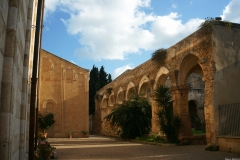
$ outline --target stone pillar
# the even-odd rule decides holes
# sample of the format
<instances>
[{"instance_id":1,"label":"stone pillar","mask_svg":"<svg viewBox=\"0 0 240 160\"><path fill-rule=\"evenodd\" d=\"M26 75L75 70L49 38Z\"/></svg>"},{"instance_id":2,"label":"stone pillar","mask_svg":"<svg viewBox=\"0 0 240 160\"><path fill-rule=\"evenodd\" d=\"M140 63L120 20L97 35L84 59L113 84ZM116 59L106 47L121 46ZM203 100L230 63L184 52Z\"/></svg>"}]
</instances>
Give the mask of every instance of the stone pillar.
<instances>
[{"instance_id":1,"label":"stone pillar","mask_svg":"<svg viewBox=\"0 0 240 160\"><path fill-rule=\"evenodd\" d=\"M158 118L157 118L156 114L158 107L158 105L156 101L155 100L155 96L153 96L155 95L151 96L152 100L152 105L151 103L152 107L152 131L151 129L152 133L157 134L161 133L160 132L160 127L158 122Z\"/></svg>"},{"instance_id":2,"label":"stone pillar","mask_svg":"<svg viewBox=\"0 0 240 160\"><path fill-rule=\"evenodd\" d=\"M30 0L28 5L27 24L26 34L25 45L25 51L23 61L23 69L22 88L22 100L21 104L20 123L20 136L19 145L20 143L19 150L19 159L24 159L27 155L26 141L27 115L27 108L28 96L27 98L28 87L29 61L30 48L31 34L32 15L33 7L33 0Z\"/></svg>"},{"instance_id":3,"label":"stone pillar","mask_svg":"<svg viewBox=\"0 0 240 160\"><path fill-rule=\"evenodd\" d=\"M9 3L8 20L7 18L6 36L5 49L3 62L2 81L1 88L1 92L0 119L0 136L1 134L0 141L0 155L1 159L8 160L12 159L12 155L14 154L13 149L13 133L10 132L13 131L11 127L14 123L10 120L14 119L10 116L13 116L13 107L14 101L13 103L14 92L16 89L15 90L13 81L14 67L14 59L16 56L17 58L15 49L16 47L16 35L18 19L18 5L19 1L15 1L11 0L7 2Z\"/></svg>"},{"instance_id":4,"label":"stone pillar","mask_svg":"<svg viewBox=\"0 0 240 160\"><path fill-rule=\"evenodd\" d=\"M179 136L180 140L184 137L193 135L192 134L191 131L191 123L189 114L188 101L188 93L189 87L185 85L183 86L175 86L171 88L172 93L173 105L173 109L174 115L178 115L180 118L182 122L182 126L180 130Z\"/></svg>"}]
</instances>

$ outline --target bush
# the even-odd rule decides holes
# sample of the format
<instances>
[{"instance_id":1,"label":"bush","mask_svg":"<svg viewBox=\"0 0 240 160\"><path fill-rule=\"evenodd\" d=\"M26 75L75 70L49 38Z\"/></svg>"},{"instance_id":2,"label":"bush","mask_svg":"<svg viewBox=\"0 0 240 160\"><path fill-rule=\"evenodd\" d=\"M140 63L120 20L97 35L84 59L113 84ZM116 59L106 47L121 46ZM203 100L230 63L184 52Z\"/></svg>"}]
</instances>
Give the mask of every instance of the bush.
<instances>
[{"instance_id":1,"label":"bush","mask_svg":"<svg viewBox=\"0 0 240 160\"><path fill-rule=\"evenodd\" d=\"M117 132L119 133L121 138L124 138L133 139L139 136L150 133L151 127L151 116L152 118L151 111L151 106L146 98L143 98L138 96L134 96L133 98L128 101L125 101L120 107L114 108L110 114L105 117L106 120L110 122L111 127L116 127L116 126L121 128L122 129Z\"/></svg>"},{"instance_id":2,"label":"bush","mask_svg":"<svg viewBox=\"0 0 240 160\"><path fill-rule=\"evenodd\" d=\"M39 113L38 119L39 127L42 131L43 133L44 131L44 130L48 129L55 123L54 116L52 113L50 113L44 116L40 114Z\"/></svg>"},{"instance_id":3,"label":"bush","mask_svg":"<svg viewBox=\"0 0 240 160\"><path fill-rule=\"evenodd\" d=\"M35 159L38 160L46 160L51 159L54 148L55 149L54 147L50 147L52 146L46 141L42 141L41 143L40 141L37 147Z\"/></svg>"}]
</instances>

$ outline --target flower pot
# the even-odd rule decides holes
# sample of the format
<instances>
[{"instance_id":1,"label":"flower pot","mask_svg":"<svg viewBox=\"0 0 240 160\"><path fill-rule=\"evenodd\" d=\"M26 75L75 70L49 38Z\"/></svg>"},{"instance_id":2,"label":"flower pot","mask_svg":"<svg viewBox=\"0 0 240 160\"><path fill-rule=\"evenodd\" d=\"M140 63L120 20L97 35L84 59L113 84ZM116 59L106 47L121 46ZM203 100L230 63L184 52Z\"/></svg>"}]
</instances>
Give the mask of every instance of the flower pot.
<instances>
[{"instance_id":1,"label":"flower pot","mask_svg":"<svg viewBox=\"0 0 240 160\"><path fill-rule=\"evenodd\" d=\"M47 138L47 132L45 132L43 133L45 138Z\"/></svg>"},{"instance_id":2,"label":"flower pot","mask_svg":"<svg viewBox=\"0 0 240 160\"><path fill-rule=\"evenodd\" d=\"M68 138L72 138L72 135L68 135Z\"/></svg>"},{"instance_id":3,"label":"flower pot","mask_svg":"<svg viewBox=\"0 0 240 160\"><path fill-rule=\"evenodd\" d=\"M90 136L88 134L84 134L83 136L84 138L88 138Z\"/></svg>"}]
</instances>

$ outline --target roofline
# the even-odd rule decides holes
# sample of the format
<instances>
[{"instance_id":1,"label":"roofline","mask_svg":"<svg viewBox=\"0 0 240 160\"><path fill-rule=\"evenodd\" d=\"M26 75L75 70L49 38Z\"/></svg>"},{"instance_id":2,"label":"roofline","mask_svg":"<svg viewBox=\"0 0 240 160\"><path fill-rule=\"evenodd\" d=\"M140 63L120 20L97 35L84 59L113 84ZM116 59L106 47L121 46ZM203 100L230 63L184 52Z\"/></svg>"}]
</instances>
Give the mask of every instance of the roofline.
<instances>
[{"instance_id":1,"label":"roofline","mask_svg":"<svg viewBox=\"0 0 240 160\"><path fill-rule=\"evenodd\" d=\"M89 72L91 70L83 68L75 64L60 57L50 52L45 50L46 49L40 49L42 50L60 59L69 63L71 63L71 64L76 66L80 68Z\"/></svg>"}]
</instances>

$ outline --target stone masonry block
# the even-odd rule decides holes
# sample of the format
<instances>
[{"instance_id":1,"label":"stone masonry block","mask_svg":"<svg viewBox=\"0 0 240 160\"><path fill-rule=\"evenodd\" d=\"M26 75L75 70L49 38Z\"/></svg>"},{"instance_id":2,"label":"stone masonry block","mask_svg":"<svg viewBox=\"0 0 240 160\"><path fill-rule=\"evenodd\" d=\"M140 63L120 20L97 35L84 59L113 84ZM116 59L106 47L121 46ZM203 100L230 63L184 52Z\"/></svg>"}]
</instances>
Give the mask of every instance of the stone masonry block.
<instances>
[{"instance_id":1,"label":"stone masonry block","mask_svg":"<svg viewBox=\"0 0 240 160\"><path fill-rule=\"evenodd\" d=\"M14 7L10 7L9 12L9 16L7 25L7 29L11 30L15 30L16 32L16 29L18 21L17 22L18 14L18 8Z\"/></svg>"},{"instance_id":2,"label":"stone masonry block","mask_svg":"<svg viewBox=\"0 0 240 160\"><path fill-rule=\"evenodd\" d=\"M19 2L21 1L17 0L10 0L10 6L14 6L14 7L18 8Z\"/></svg>"},{"instance_id":3,"label":"stone masonry block","mask_svg":"<svg viewBox=\"0 0 240 160\"><path fill-rule=\"evenodd\" d=\"M6 83L2 82L1 99L1 112L5 112L9 113L11 109L11 104L12 86L10 83Z\"/></svg>"},{"instance_id":4,"label":"stone masonry block","mask_svg":"<svg viewBox=\"0 0 240 160\"><path fill-rule=\"evenodd\" d=\"M5 51L4 55L5 57L9 57L13 58L14 54L15 46L16 35L16 31L12 30L7 30L6 38Z\"/></svg>"},{"instance_id":5,"label":"stone masonry block","mask_svg":"<svg viewBox=\"0 0 240 160\"><path fill-rule=\"evenodd\" d=\"M4 20L1 14L1 11L0 13L0 23L1 21L0 26L0 54L3 54L4 52L5 41L6 31L6 23L5 25Z\"/></svg>"},{"instance_id":6,"label":"stone masonry block","mask_svg":"<svg viewBox=\"0 0 240 160\"><path fill-rule=\"evenodd\" d=\"M5 142L9 141L9 131L10 117L9 119L10 115L9 113L0 113L0 136L1 134L0 138L0 142Z\"/></svg>"},{"instance_id":7,"label":"stone masonry block","mask_svg":"<svg viewBox=\"0 0 240 160\"><path fill-rule=\"evenodd\" d=\"M12 82L13 68L13 59L9 57L5 57L4 59L3 66L3 74L2 72L3 77L2 81L5 82L10 83Z\"/></svg>"},{"instance_id":8,"label":"stone masonry block","mask_svg":"<svg viewBox=\"0 0 240 160\"><path fill-rule=\"evenodd\" d=\"M1 149L0 155L1 159L7 159L5 160L9 159L9 151L8 153L9 149L9 143L5 141L1 142L0 140L0 151Z\"/></svg>"},{"instance_id":9,"label":"stone masonry block","mask_svg":"<svg viewBox=\"0 0 240 160\"><path fill-rule=\"evenodd\" d=\"M7 23L8 13L9 6L7 5L9 5L8 1L4 0L1 0L0 3L0 14L3 19L4 20L0 22L3 22L5 25L5 27ZM5 28L4 29L5 31Z\"/></svg>"}]
</instances>

